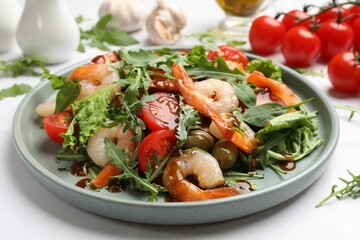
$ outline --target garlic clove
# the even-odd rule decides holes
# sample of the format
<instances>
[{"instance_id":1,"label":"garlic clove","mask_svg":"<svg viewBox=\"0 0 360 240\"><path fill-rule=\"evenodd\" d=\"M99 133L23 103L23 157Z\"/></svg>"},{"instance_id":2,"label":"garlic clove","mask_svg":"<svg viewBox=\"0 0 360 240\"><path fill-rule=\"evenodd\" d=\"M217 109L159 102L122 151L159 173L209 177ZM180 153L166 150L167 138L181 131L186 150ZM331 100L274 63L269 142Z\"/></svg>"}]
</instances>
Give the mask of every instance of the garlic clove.
<instances>
[{"instance_id":1,"label":"garlic clove","mask_svg":"<svg viewBox=\"0 0 360 240\"><path fill-rule=\"evenodd\" d=\"M99 17L102 17L108 14L112 15L112 20L108 23L107 27L113 29L119 29L124 30L128 32L133 32L139 30L144 26L146 19L147 14L147 9L141 1L137 0L105 0L99 9Z\"/></svg>"},{"instance_id":2,"label":"garlic clove","mask_svg":"<svg viewBox=\"0 0 360 240\"><path fill-rule=\"evenodd\" d=\"M166 45L175 44L179 40L180 36L180 31L185 27L186 23L186 18L184 14L181 9L171 5L166 4L163 0L158 0L158 4L157 6L148 17L146 21L146 26L148 34L150 40L153 44L162 45Z\"/></svg>"}]
</instances>

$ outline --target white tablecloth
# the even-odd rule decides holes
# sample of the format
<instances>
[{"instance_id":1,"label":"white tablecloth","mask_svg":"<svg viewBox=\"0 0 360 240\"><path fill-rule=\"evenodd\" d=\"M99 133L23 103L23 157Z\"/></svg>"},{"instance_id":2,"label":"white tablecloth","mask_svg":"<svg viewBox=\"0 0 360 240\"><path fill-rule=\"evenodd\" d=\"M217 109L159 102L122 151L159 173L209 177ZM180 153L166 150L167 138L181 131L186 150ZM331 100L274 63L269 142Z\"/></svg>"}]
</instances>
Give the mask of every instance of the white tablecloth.
<instances>
[{"instance_id":1,"label":"white tablecloth","mask_svg":"<svg viewBox=\"0 0 360 240\"><path fill-rule=\"evenodd\" d=\"M360 139L360 114L356 115L350 123L348 120L349 112L338 110L341 130L339 143L324 174L309 188L294 198L268 210L246 217L220 223L192 226L158 226L139 224L115 220L93 214L74 207L59 199L44 188L29 174L16 151L12 139L12 122L15 111L23 96L13 98L6 98L0 101L0 159L1 163L0 170L1 193L0 202L0 233L3 239L160 239L309 239L358 239L358 233L360 210L360 200L346 199L340 201L333 199L320 208L315 208L315 204L329 194L332 185L339 182L336 178L341 177L348 178L347 169L359 175L360 171L360 159L359 155ZM188 34L198 31L204 31L215 26L224 16L222 12L217 6L214 0L177 0L172 2L182 7L188 19L188 24L183 33ZM316 84L329 98L334 105L348 105L360 108L359 96L349 96L338 94L333 91L327 78L306 76L309 80ZM85 24L92 25L97 19L97 12L102 0L79 0L75 1L67 0L66 4L74 17L81 15L92 20ZM98 55L101 51L87 47L86 53L76 53L68 62L48 67L53 72L84 59ZM8 77L0 77L0 89L9 87L16 83L27 83L35 86L41 79L34 77L20 77L15 79ZM285 11L295 8L301 8L305 1L277 1L276 5L267 10L270 14L281 10ZM11 60L21 55L20 48L9 52L0 54L0 60ZM145 46L150 44L145 30L133 34L140 42L139 46ZM326 70L326 65L319 63L311 67L317 71L321 69ZM270 57L281 63L283 59L279 53ZM149 10L153 8L155 1L146 0ZM192 40L182 39L179 44L190 44ZM326 1L316 1L317 5Z\"/></svg>"}]
</instances>

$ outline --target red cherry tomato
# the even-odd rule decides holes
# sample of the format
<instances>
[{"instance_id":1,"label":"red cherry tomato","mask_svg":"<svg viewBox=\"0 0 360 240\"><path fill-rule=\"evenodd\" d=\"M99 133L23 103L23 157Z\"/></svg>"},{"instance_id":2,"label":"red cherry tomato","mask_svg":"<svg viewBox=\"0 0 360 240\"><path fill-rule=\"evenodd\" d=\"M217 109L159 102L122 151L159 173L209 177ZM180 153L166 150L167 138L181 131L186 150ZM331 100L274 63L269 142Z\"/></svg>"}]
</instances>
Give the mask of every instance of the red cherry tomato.
<instances>
[{"instance_id":1,"label":"red cherry tomato","mask_svg":"<svg viewBox=\"0 0 360 240\"><path fill-rule=\"evenodd\" d=\"M252 48L255 53L263 55L271 54L275 52L275 51L280 45L285 35L285 28L283 24L275 19L271 17L267 16L261 16L256 19L252 24L249 33L249 41Z\"/></svg>"},{"instance_id":2,"label":"red cherry tomato","mask_svg":"<svg viewBox=\"0 0 360 240\"><path fill-rule=\"evenodd\" d=\"M321 23L331 19L337 19L347 17L349 14L349 10L341 6L336 6L338 7L334 7L320 14L315 18L317 22ZM329 8L329 6L325 6L320 9L320 10L324 10L327 8Z\"/></svg>"},{"instance_id":3,"label":"red cherry tomato","mask_svg":"<svg viewBox=\"0 0 360 240\"><path fill-rule=\"evenodd\" d=\"M58 135L64 132L65 134L70 124L72 116L72 112L70 111L64 111L62 112L58 112L44 118L43 122L44 128L46 132L50 139L56 142L61 143L63 142L64 138Z\"/></svg>"},{"instance_id":4,"label":"red cherry tomato","mask_svg":"<svg viewBox=\"0 0 360 240\"><path fill-rule=\"evenodd\" d=\"M353 22L352 27L352 28L354 32L354 47L356 51L360 51L360 17L358 18Z\"/></svg>"},{"instance_id":5,"label":"red cherry tomato","mask_svg":"<svg viewBox=\"0 0 360 240\"><path fill-rule=\"evenodd\" d=\"M326 60L329 60L338 53L345 50L349 50L353 45L354 37L354 33L351 27L346 23L338 23L336 19L330 19L321 24L321 26L317 32L317 34L321 41L321 57Z\"/></svg>"},{"instance_id":6,"label":"red cherry tomato","mask_svg":"<svg viewBox=\"0 0 360 240\"><path fill-rule=\"evenodd\" d=\"M351 26L352 25L354 21L358 18L360 18L360 5L354 5L348 9L349 13L349 19L345 21Z\"/></svg>"},{"instance_id":7,"label":"red cherry tomato","mask_svg":"<svg viewBox=\"0 0 360 240\"><path fill-rule=\"evenodd\" d=\"M328 73L329 79L335 89L341 92L352 94L360 93L360 67L359 63L357 63L353 52L349 51L345 51L338 54L333 58L331 60L328 65Z\"/></svg>"},{"instance_id":8,"label":"red cherry tomato","mask_svg":"<svg viewBox=\"0 0 360 240\"><path fill-rule=\"evenodd\" d=\"M304 27L300 26L301 27L295 27L289 30L285 35L285 37L281 47L281 51L285 60L286 64L290 66L303 67L309 66L312 62L316 60L320 53L321 44L318 36L310 31Z\"/></svg>"},{"instance_id":9,"label":"red cherry tomato","mask_svg":"<svg viewBox=\"0 0 360 240\"><path fill-rule=\"evenodd\" d=\"M153 132L146 136L141 142L138 149L138 153L137 157L138 165L140 170L145 173L147 170L147 163L149 160L154 171L155 167L153 160L153 156L156 151L158 161L161 162L164 158L172 149L176 144L177 139L174 132L169 130L159 130L154 132Z\"/></svg>"},{"instance_id":10,"label":"red cherry tomato","mask_svg":"<svg viewBox=\"0 0 360 240\"><path fill-rule=\"evenodd\" d=\"M146 124L147 128L151 130L151 131L155 131L164 129L168 129L174 131L176 128L178 123L179 109L179 102L174 94L166 93L159 93L161 92L152 94L152 95L157 97L156 101L150 102L146 105L142 106L142 110L140 115L143 120Z\"/></svg>"},{"instance_id":11,"label":"red cherry tomato","mask_svg":"<svg viewBox=\"0 0 360 240\"><path fill-rule=\"evenodd\" d=\"M296 26L303 26L307 28L309 28L309 27L311 23L311 19L309 19L299 23L296 23L296 21L300 19L304 19L310 16L311 15L306 12L298 10L293 10L284 15L282 22L284 25L287 31Z\"/></svg>"},{"instance_id":12,"label":"red cherry tomato","mask_svg":"<svg viewBox=\"0 0 360 240\"><path fill-rule=\"evenodd\" d=\"M246 67L248 63L248 59L244 53L239 49L238 48L226 45L222 45L218 47L220 50L220 52L214 51L209 51L207 58L212 61L216 59L217 59L218 55L226 60L231 61L241 64L242 64L243 67Z\"/></svg>"}]
</instances>

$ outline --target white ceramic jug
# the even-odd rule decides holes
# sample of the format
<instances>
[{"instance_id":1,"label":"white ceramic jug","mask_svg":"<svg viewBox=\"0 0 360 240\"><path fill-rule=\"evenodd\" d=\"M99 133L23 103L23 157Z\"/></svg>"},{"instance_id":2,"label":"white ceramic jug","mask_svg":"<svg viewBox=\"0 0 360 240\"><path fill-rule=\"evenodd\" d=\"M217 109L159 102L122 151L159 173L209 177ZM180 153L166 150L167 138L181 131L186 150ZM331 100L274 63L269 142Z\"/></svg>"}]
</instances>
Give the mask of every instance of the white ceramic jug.
<instances>
[{"instance_id":1,"label":"white ceramic jug","mask_svg":"<svg viewBox=\"0 0 360 240\"><path fill-rule=\"evenodd\" d=\"M35 56L44 58L45 62L49 64L53 64L62 62L68 60L75 51L79 43L80 35L78 27L75 21L75 17L71 16L63 0L26 0L25 6L17 28L16 36L19 45L25 55Z\"/></svg>"},{"instance_id":2,"label":"white ceramic jug","mask_svg":"<svg viewBox=\"0 0 360 240\"><path fill-rule=\"evenodd\" d=\"M17 25L20 18L21 12L21 8L17 1L15 0L0 0L0 53L8 51L12 49L16 46L16 40L15 36L16 30Z\"/></svg>"}]
</instances>

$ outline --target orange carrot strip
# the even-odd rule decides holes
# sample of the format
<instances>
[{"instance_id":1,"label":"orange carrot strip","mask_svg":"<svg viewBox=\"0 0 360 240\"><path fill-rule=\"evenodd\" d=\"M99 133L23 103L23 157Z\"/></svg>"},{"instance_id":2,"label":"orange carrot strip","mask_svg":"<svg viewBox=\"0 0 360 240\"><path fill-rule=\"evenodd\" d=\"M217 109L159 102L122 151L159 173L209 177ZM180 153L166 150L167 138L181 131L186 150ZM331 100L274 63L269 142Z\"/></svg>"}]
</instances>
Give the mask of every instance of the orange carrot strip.
<instances>
[{"instance_id":1,"label":"orange carrot strip","mask_svg":"<svg viewBox=\"0 0 360 240\"><path fill-rule=\"evenodd\" d=\"M101 171L91 182L96 188L100 188L107 185L109 182L109 178L113 176L115 176L121 173L121 170L117 168L116 167L114 164L110 163L108 163Z\"/></svg>"}]
</instances>

